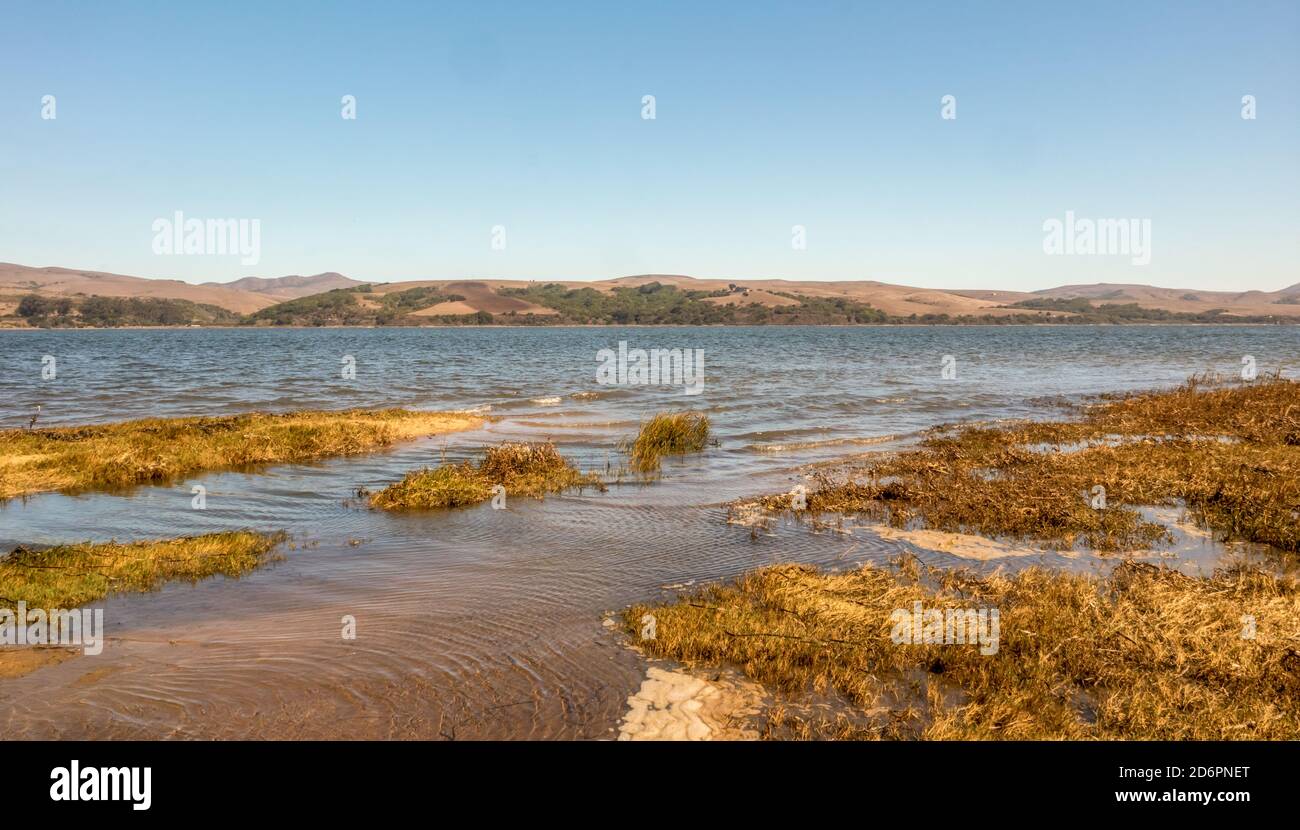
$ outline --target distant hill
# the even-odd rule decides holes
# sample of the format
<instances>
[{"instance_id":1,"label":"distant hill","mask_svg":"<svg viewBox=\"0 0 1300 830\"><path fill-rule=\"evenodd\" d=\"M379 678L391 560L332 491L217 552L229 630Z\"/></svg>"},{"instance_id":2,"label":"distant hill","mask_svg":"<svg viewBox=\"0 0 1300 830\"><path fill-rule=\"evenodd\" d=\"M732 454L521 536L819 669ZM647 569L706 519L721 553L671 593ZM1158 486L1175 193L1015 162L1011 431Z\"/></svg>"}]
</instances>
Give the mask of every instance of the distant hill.
<instances>
[{"instance_id":1,"label":"distant hill","mask_svg":"<svg viewBox=\"0 0 1300 830\"><path fill-rule=\"evenodd\" d=\"M254 293L282 299L293 299L342 288L348 288L366 284L335 272L327 272L309 276L293 275L273 278L255 277L245 277L228 283L206 282L204 286L217 286L229 289Z\"/></svg>"},{"instance_id":2,"label":"distant hill","mask_svg":"<svg viewBox=\"0 0 1300 830\"><path fill-rule=\"evenodd\" d=\"M248 314L282 301L311 295L339 288L355 287L365 283L333 272L307 276L294 275L274 278L248 277L227 283L207 282L198 285L176 280L143 278L110 273L54 267L38 268L0 262L0 295L18 295L30 293L53 298L78 295L133 298L155 298L183 300L203 305L211 305L241 314Z\"/></svg>"},{"instance_id":3,"label":"distant hill","mask_svg":"<svg viewBox=\"0 0 1300 830\"><path fill-rule=\"evenodd\" d=\"M684 275L644 274L597 281L459 279L369 283L331 272L307 276L247 277L227 283L190 283L63 268L38 268L0 263L0 320L6 325L24 325L16 311L22 297L70 298L105 297L177 300L236 313L238 321L258 325L413 325L439 323L521 322L530 324L664 322L692 324L918 322L1022 322L1079 320L1089 322L1203 322L1289 318L1300 322L1300 283L1277 291L1224 292L1124 284L1067 285L1033 292L921 288L874 281L801 281L777 279L698 279ZM200 314L186 306L166 310L170 314ZM75 308L66 323L77 324Z\"/></svg>"},{"instance_id":4,"label":"distant hill","mask_svg":"<svg viewBox=\"0 0 1300 830\"><path fill-rule=\"evenodd\" d=\"M1142 307L1177 312L1195 313L1221 309L1231 314L1244 316L1285 314L1289 316L1300 314L1300 306L1294 303L1300 296L1300 285L1272 292L1253 291L1233 292L1164 288L1135 284L1114 284L1100 283L1086 285L1069 285L1032 292L1035 296L1064 299L1087 299L1095 303L1136 303Z\"/></svg>"},{"instance_id":5,"label":"distant hill","mask_svg":"<svg viewBox=\"0 0 1300 830\"><path fill-rule=\"evenodd\" d=\"M52 297L68 297L78 295L135 298L156 298L186 300L197 304L212 305L242 314L251 313L278 301L273 297L216 284L195 285L178 280L142 278L108 273L55 267L37 268L0 262L0 295L18 295L33 294Z\"/></svg>"}]
</instances>

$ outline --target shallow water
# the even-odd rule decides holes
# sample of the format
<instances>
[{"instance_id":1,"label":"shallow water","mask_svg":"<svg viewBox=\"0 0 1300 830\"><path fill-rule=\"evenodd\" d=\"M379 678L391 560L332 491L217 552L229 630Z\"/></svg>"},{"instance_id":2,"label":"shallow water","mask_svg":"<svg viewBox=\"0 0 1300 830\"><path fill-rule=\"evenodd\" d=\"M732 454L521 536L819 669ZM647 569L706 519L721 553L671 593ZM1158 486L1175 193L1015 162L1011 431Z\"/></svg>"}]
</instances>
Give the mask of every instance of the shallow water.
<instances>
[{"instance_id":1,"label":"shallow water","mask_svg":"<svg viewBox=\"0 0 1300 830\"><path fill-rule=\"evenodd\" d=\"M102 602L110 641L104 651L0 683L0 737L613 737L627 698L640 685L645 665L600 623L604 612L779 560L844 565L894 556L904 545L862 534L813 533L799 524L777 523L769 534L725 524L725 502L789 488L799 465L894 446L932 424L957 420L1057 416L1056 399L1175 384L1196 371L1239 372L1243 355L1253 355L1261 370L1296 363L1300 330L1293 327L1148 327L800 328L179 330L0 332L0 426L22 426L40 404L39 423L49 425L271 409L401 406L434 409L479 409L501 418L482 429L404 445L390 452L257 471L201 474L173 485L78 496L44 495L0 505L0 546L180 535L243 527L288 530L295 542L283 560L237 581L220 578ZM471 457L482 444L517 438L551 438L585 470L620 464L617 446L647 413L670 407L704 408L713 418L718 445L695 457L668 463L659 481L482 508L397 515L369 511L351 500L357 486L381 487L416 466ZM704 393L687 397L679 387L609 387L596 384L597 352L624 340L632 347L704 349ZM207 487L207 510L190 509L193 484ZM357 640L341 639L343 615L357 618ZM1218 553L1204 544L1193 554L1199 569ZM956 359L956 379L941 378L945 354ZM356 379L339 376L346 355L355 357ZM55 357L56 378L41 378L45 356ZM952 564L954 557L931 552L928 561Z\"/></svg>"}]
</instances>

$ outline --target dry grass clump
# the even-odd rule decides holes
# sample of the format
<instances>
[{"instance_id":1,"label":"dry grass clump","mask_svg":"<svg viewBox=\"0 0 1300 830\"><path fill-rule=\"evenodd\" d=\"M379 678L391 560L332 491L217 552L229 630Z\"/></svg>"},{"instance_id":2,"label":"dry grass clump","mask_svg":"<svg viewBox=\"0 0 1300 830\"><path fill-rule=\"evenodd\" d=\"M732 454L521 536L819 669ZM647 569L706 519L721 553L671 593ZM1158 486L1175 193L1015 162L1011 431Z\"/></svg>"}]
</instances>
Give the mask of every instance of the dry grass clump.
<instances>
[{"instance_id":1,"label":"dry grass clump","mask_svg":"<svg viewBox=\"0 0 1300 830\"><path fill-rule=\"evenodd\" d=\"M0 431L0 500L42 491L71 491L169 481L198 471L271 463L294 462L366 452L408 439L480 426L482 419L468 414L423 412L391 409L378 411L356 410L333 412L253 413L234 416L138 420L97 426Z\"/></svg>"},{"instance_id":2,"label":"dry grass clump","mask_svg":"<svg viewBox=\"0 0 1300 830\"><path fill-rule=\"evenodd\" d=\"M540 443L507 443L487 448L484 459L476 466L468 462L457 465L443 465L434 469L423 469L407 474L404 479L369 497L371 507L389 510L460 507L479 503L492 498L494 485L504 486L507 496L542 498L545 494L589 486L604 490L604 485L595 473L582 474L568 462L550 442Z\"/></svg>"},{"instance_id":3,"label":"dry grass clump","mask_svg":"<svg viewBox=\"0 0 1300 830\"><path fill-rule=\"evenodd\" d=\"M1203 376L1193 376L1183 386L1167 391L1125 396L1094 408L1086 421L1094 431L1130 435L1160 435L1188 438L1208 436L1229 436L1253 444L1300 446L1300 394L1295 383L1273 374L1245 384Z\"/></svg>"},{"instance_id":4,"label":"dry grass clump","mask_svg":"<svg viewBox=\"0 0 1300 830\"><path fill-rule=\"evenodd\" d=\"M1142 548L1167 538L1164 526L1144 520L1132 506L1184 503L1217 530L1245 540L1270 544L1291 552L1300 548L1300 384L1272 378L1228 388L1207 388L1199 378L1171 391L1134 395L1090 408L1078 422L1019 424L1001 428L938 428L916 449L876 462L848 481L823 480L807 497L808 510L861 513L897 526L919 523L935 529L1035 541L1050 547L1068 548L1080 543L1100 551ZM779 494L762 500L767 509L788 509L791 497ZM1106 509L1094 509L1091 500L1096 486L1105 488Z\"/></svg>"},{"instance_id":5,"label":"dry grass clump","mask_svg":"<svg viewBox=\"0 0 1300 830\"><path fill-rule=\"evenodd\" d=\"M369 506L387 510L444 508L467 506L487 501L492 495L491 484L478 475L477 471L472 464L465 463L458 465L443 465L434 469L426 468L408 473L403 479L369 496Z\"/></svg>"},{"instance_id":6,"label":"dry grass clump","mask_svg":"<svg viewBox=\"0 0 1300 830\"><path fill-rule=\"evenodd\" d=\"M647 612L656 618L656 639L638 642L649 654L693 665L730 665L783 693L794 705L778 707L767 726L769 737L820 738L1235 740L1300 738L1300 655L1293 640L1300 613L1300 584L1241 566L1198 579L1143 563L1124 562L1105 578L1032 568L1010 577L928 568L909 556L890 568L868 567L850 573L822 574L806 566L786 565L759 570L730 585L711 587L672 604L629 608L622 621L635 640ZM910 611L917 600L926 608L994 608L1000 617L998 649L986 655L977 644L897 644L891 637L894 610ZM810 693L839 697L848 711L833 718L799 716L797 699ZM1243 614L1255 619L1255 639L1243 638Z\"/></svg>"},{"instance_id":7,"label":"dry grass clump","mask_svg":"<svg viewBox=\"0 0 1300 830\"><path fill-rule=\"evenodd\" d=\"M640 472L652 472L659 469L662 456L682 454L702 451L706 445L710 427L710 420L706 414L695 412L662 412L656 414L642 425L636 438L627 449L631 456L633 468Z\"/></svg>"},{"instance_id":8,"label":"dry grass clump","mask_svg":"<svg viewBox=\"0 0 1300 830\"><path fill-rule=\"evenodd\" d=\"M122 543L118 542L66 544L35 551L20 547L0 558L0 606L14 609L20 600L30 608L72 608L116 592L154 590L166 581L185 580L192 582L218 574L236 578L265 562L269 552L286 538L284 534L238 531L179 538Z\"/></svg>"}]
</instances>

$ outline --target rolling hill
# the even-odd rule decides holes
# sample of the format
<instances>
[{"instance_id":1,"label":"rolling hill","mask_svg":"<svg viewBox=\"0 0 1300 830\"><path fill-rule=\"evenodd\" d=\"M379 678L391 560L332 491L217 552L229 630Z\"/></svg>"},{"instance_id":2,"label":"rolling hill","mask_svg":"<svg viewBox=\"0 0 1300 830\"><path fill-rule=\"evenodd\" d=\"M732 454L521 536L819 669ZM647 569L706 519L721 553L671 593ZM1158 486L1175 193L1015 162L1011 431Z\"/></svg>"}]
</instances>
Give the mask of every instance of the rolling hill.
<instances>
[{"instance_id":1,"label":"rolling hill","mask_svg":"<svg viewBox=\"0 0 1300 830\"><path fill-rule=\"evenodd\" d=\"M131 298L156 298L186 300L194 303L212 305L243 315L277 303L275 297L212 283L197 285L175 280L142 278L102 272L53 267L37 268L0 262L0 295L19 296L29 294L51 297L69 297L77 295Z\"/></svg>"},{"instance_id":2,"label":"rolling hill","mask_svg":"<svg viewBox=\"0 0 1300 830\"><path fill-rule=\"evenodd\" d=\"M208 282L201 285L254 293L280 300L299 298L335 289L352 287L367 284L335 272L328 272L309 276L292 275L274 278L246 277L227 283Z\"/></svg>"},{"instance_id":3,"label":"rolling hill","mask_svg":"<svg viewBox=\"0 0 1300 830\"><path fill-rule=\"evenodd\" d=\"M305 324L389 325L455 321L476 315L480 323L490 314L495 321L578 322L675 321L705 323L777 322L873 322L886 317L892 320L958 318L1033 320L1067 319L1108 305L1128 309L1127 320L1180 320L1196 314L1208 319L1300 317L1300 283L1275 291L1209 291L1130 284L1067 285L1030 292L992 290L930 289L872 281L803 281L776 279L699 279L683 275L647 274L593 281L457 279L372 283L329 272L307 276L247 277L226 283L208 282L200 284L56 267L38 268L0 262L0 315L10 326L24 323L15 317L20 298L30 295L51 299L103 297L182 301L232 312L248 323L292 325L302 309L311 310ZM1133 307L1167 314L1133 315Z\"/></svg>"},{"instance_id":4,"label":"rolling hill","mask_svg":"<svg viewBox=\"0 0 1300 830\"><path fill-rule=\"evenodd\" d=\"M1300 284L1272 292L1253 291L1231 292L1162 288L1144 285L1099 283L1088 285L1070 285L1036 291L1034 295L1047 298L1074 299L1087 299L1095 303L1136 303L1143 307L1179 312L1199 312L1219 308L1236 315L1300 314Z\"/></svg>"}]
</instances>

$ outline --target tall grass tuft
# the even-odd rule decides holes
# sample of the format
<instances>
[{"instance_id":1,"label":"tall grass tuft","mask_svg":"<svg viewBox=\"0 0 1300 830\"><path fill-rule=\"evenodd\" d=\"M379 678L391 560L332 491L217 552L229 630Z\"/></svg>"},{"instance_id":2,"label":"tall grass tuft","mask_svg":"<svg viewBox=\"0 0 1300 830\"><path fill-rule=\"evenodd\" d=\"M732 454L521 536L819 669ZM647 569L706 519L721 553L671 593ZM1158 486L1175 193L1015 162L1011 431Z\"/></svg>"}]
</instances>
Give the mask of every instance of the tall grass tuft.
<instances>
[{"instance_id":1,"label":"tall grass tuft","mask_svg":"<svg viewBox=\"0 0 1300 830\"><path fill-rule=\"evenodd\" d=\"M477 504L492 498L494 486L505 487L506 495L542 498L545 494L589 486L604 490L604 485L597 475L580 473L558 451L551 442L539 443L507 443L487 448L484 459L476 466L470 463L448 464L432 469L423 469L407 474L402 480L369 497L371 507L388 510L448 508Z\"/></svg>"},{"instance_id":2,"label":"tall grass tuft","mask_svg":"<svg viewBox=\"0 0 1300 830\"><path fill-rule=\"evenodd\" d=\"M631 457L633 468L640 472L652 472L660 469L662 456L677 455L702 451L706 445L710 429L710 420L706 414L695 412L662 412L656 414L642 425L636 438L627 449Z\"/></svg>"}]
</instances>

